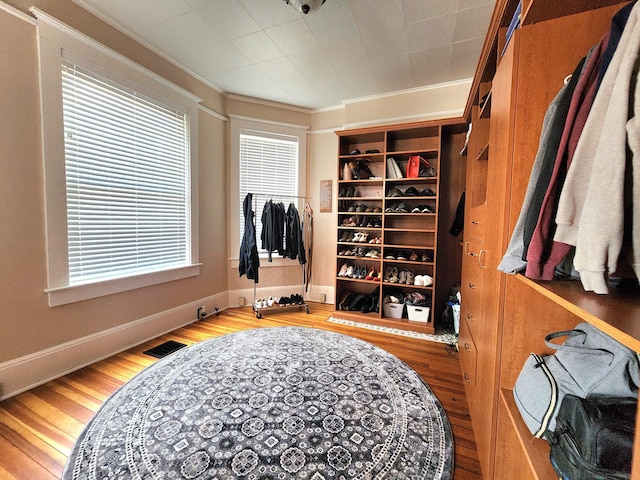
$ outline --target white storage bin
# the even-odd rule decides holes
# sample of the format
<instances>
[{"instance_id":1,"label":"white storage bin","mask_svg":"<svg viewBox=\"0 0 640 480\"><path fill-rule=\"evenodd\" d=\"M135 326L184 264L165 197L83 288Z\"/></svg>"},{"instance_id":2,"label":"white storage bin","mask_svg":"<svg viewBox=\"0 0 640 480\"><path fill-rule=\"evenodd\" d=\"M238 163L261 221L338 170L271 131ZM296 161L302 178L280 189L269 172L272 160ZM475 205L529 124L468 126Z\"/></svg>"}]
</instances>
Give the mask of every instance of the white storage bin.
<instances>
[{"instance_id":1,"label":"white storage bin","mask_svg":"<svg viewBox=\"0 0 640 480\"><path fill-rule=\"evenodd\" d=\"M424 323L428 323L430 314L430 307L426 306L406 305L407 309L408 317L409 321L412 321Z\"/></svg>"},{"instance_id":2,"label":"white storage bin","mask_svg":"<svg viewBox=\"0 0 640 480\"><path fill-rule=\"evenodd\" d=\"M402 318L404 311L405 304L388 303L384 303L383 308L384 316L386 317L398 319Z\"/></svg>"}]
</instances>

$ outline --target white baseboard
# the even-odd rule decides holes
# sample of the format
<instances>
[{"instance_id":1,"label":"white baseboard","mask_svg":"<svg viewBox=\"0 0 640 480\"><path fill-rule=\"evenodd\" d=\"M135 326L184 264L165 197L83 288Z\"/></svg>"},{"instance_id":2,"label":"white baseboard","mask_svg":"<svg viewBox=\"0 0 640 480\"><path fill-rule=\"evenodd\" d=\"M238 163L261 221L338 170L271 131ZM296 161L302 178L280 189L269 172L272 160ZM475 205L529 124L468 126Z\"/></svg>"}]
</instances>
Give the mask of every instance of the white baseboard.
<instances>
[{"instance_id":1,"label":"white baseboard","mask_svg":"<svg viewBox=\"0 0 640 480\"><path fill-rule=\"evenodd\" d=\"M216 305L221 311L228 308L228 291L221 293L143 318L128 323L15 359L0 364L0 401L72 372L86 366L196 321L197 308L204 305L209 313L214 313Z\"/></svg>"}]
</instances>

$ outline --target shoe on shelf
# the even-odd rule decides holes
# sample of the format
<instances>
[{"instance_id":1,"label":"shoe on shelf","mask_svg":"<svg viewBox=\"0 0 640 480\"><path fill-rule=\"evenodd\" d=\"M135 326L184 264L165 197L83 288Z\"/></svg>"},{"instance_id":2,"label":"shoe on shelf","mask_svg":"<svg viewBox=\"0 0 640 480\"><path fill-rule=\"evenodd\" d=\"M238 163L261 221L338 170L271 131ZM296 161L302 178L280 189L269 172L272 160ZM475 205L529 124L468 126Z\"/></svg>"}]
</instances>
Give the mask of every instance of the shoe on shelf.
<instances>
[{"instance_id":1,"label":"shoe on shelf","mask_svg":"<svg viewBox=\"0 0 640 480\"><path fill-rule=\"evenodd\" d=\"M411 186L404 191L402 195L405 196L418 196L419 194L418 190L415 187Z\"/></svg>"},{"instance_id":2,"label":"shoe on shelf","mask_svg":"<svg viewBox=\"0 0 640 480\"><path fill-rule=\"evenodd\" d=\"M375 275L376 275L376 272L374 267L371 267L367 273L365 277L365 281L366 280L372 281L373 280Z\"/></svg>"},{"instance_id":3,"label":"shoe on shelf","mask_svg":"<svg viewBox=\"0 0 640 480\"><path fill-rule=\"evenodd\" d=\"M413 251L412 251L409 257L409 260L412 261L416 261L418 260L418 256L417 252Z\"/></svg>"},{"instance_id":4,"label":"shoe on shelf","mask_svg":"<svg viewBox=\"0 0 640 480\"><path fill-rule=\"evenodd\" d=\"M397 260L408 260L408 259L407 255L405 251L399 251L396 257Z\"/></svg>"},{"instance_id":5,"label":"shoe on shelf","mask_svg":"<svg viewBox=\"0 0 640 480\"><path fill-rule=\"evenodd\" d=\"M432 189L428 188L424 188L419 194L419 196L435 196L435 192Z\"/></svg>"},{"instance_id":6,"label":"shoe on shelf","mask_svg":"<svg viewBox=\"0 0 640 480\"><path fill-rule=\"evenodd\" d=\"M347 310L348 306L350 303L354 295L352 292L346 292L343 296L339 304L339 309L343 310Z\"/></svg>"},{"instance_id":7,"label":"shoe on shelf","mask_svg":"<svg viewBox=\"0 0 640 480\"><path fill-rule=\"evenodd\" d=\"M338 272L338 277L344 277L346 274L348 268L348 264L346 263L344 263L341 267L339 273Z\"/></svg>"},{"instance_id":8,"label":"shoe on shelf","mask_svg":"<svg viewBox=\"0 0 640 480\"><path fill-rule=\"evenodd\" d=\"M395 254L391 252L387 252L384 258L388 260L396 260L396 258Z\"/></svg>"},{"instance_id":9,"label":"shoe on shelf","mask_svg":"<svg viewBox=\"0 0 640 480\"><path fill-rule=\"evenodd\" d=\"M411 213L422 213L422 210L423 206L421 205L416 205L416 206L412 208Z\"/></svg>"},{"instance_id":10,"label":"shoe on shelf","mask_svg":"<svg viewBox=\"0 0 640 480\"><path fill-rule=\"evenodd\" d=\"M427 252L423 252L421 256L421 261L424 262L432 262L433 260L433 259L432 255Z\"/></svg>"},{"instance_id":11,"label":"shoe on shelf","mask_svg":"<svg viewBox=\"0 0 640 480\"><path fill-rule=\"evenodd\" d=\"M406 273L405 284L409 285L413 285L414 283L414 272L410 270L407 270Z\"/></svg>"},{"instance_id":12,"label":"shoe on shelf","mask_svg":"<svg viewBox=\"0 0 640 480\"><path fill-rule=\"evenodd\" d=\"M427 205L423 205L422 208L422 213L434 213L434 210L430 207Z\"/></svg>"},{"instance_id":13,"label":"shoe on shelf","mask_svg":"<svg viewBox=\"0 0 640 480\"><path fill-rule=\"evenodd\" d=\"M404 202L400 202L395 209L395 213L408 213L408 211L407 207Z\"/></svg>"},{"instance_id":14,"label":"shoe on shelf","mask_svg":"<svg viewBox=\"0 0 640 480\"><path fill-rule=\"evenodd\" d=\"M397 267L391 267L391 275L389 281L391 283L397 283L399 282L399 278L398 275L399 275Z\"/></svg>"},{"instance_id":15,"label":"shoe on shelf","mask_svg":"<svg viewBox=\"0 0 640 480\"><path fill-rule=\"evenodd\" d=\"M406 272L405 270L401 270L399 273L398 279L398 283L405 284L406 282Z\"/></svg>"},{"instance_id":16,"label":"shoe on shelf","mask_svg":"<svg viewBox=\"0 0 640 480\"><path fill-rule=\"evenodd\" d=\"M430 276L425 274L424 276L423 274L423 279L422 281L424 286L428 287L429 286L433 285L433 278Z\"/></svg>"},{"instance_id":17,"label":"shoe on shelf","mask_svg":"<svg viewBox=\"0 0 640 480\"><path fill-rule=\"evenodd\" d=\"M384 282L390 283L390 280L392 272L392 268L391 266L387 266L385 269L384 277L383 278Z\"/></svg>"}]
</instances>

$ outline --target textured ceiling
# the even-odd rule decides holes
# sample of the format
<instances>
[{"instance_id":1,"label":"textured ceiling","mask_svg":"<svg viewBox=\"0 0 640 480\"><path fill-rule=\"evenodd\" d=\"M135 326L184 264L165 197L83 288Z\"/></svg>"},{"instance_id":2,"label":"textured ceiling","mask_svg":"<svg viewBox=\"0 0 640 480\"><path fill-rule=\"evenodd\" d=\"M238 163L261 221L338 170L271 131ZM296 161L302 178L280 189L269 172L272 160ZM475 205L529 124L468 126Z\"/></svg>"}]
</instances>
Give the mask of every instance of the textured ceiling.
<instances>
[{"instance_id":1,"label":"textured ceiling","mask_svg":"<svg viewBox=\"0 0 640 480\"><path fill-rule=\"evenodd\" d=\"M280 0L73 0L80 5L198 76L209 84L225 92L315 109L335 106L352 99L380 95L473 77L495 1L479 0L328 0L318 11L304 15Z\"/></svg>"}]
</instances>

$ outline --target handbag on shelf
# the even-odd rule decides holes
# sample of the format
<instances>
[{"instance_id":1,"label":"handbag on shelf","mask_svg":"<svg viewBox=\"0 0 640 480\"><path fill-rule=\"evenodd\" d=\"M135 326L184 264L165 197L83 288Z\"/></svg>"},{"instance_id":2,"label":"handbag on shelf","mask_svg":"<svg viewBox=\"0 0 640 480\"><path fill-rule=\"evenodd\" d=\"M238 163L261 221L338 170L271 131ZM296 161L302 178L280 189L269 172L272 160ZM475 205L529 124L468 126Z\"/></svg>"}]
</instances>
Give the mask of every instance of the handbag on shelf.
<instances>
[{"instance_id":1,"label":"handbag on shelf","mask_svg":"<svg viewBox=\"0 0 640 480\"><path fill-rule=\"evenodd\" d=\"M555 432L547 437L550 445L550 459L553 467L561 480L625 480L630 479L637 400L614 397L596 397L585 399L569 394L564 397L558 412Z\"/></svg>"},{"instance_id":2,"label":"handbag on shelf","mask_svg":"<svg viewBox=\"0 0 640 480\"><path fill-rule=\"evenodd\" d=\"M418 178L420 172L421 156L414 155L409 157L406 170L407 174L407 178Z\"/></svg>"},{"instance_id":3,"label":"handbag on shelf","mask_svg":"<svg viewBox=\"0 0 640 480\"><path fill-rule=\"evenodd\" d=\"M583 398L600 395L624 398L637 398L640 373L637 354L595 327L583 321L572 330L552 333L545 337L545 342L548 347L557 350L553 355L539 355L532 353L526 361L516 381L513 393L515 401L523 420L533 435L539 438L546 436L555 430L557 413L564 396L570 394ZM563 344L552 343L551 340L566 337Z\"/></svg>"},{"instance_id":4,"label":"handbag on shelf","mask_svg":"<svg viewBox=\"0 0 640 480\"><path fill-rule=\"evenodd\" d=\"M411 155L408 160L406 170L406 178L433 177L437 175L436 169L431 164L429 161L418 155Z\"/></svg>"}]
</instances>

